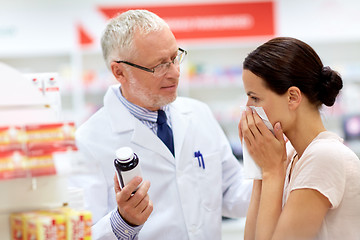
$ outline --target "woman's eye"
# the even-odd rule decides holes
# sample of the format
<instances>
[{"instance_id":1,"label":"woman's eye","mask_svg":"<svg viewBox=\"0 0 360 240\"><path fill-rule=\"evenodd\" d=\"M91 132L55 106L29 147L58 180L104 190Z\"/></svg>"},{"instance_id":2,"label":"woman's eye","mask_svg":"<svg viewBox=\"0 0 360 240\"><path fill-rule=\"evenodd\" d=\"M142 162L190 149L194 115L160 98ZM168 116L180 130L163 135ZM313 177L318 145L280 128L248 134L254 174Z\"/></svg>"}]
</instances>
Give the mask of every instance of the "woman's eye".
<instances>
[{"instance_id":1,"label":"woman's eye","mask_svg":"<svg viewBox=\"0 0 360 240\"><path fill-rule=\"evenodd\" d=\"M255 102L258 102L259 100L259 98L251 96L250 98Z\"/></svg>"}]
</instances>

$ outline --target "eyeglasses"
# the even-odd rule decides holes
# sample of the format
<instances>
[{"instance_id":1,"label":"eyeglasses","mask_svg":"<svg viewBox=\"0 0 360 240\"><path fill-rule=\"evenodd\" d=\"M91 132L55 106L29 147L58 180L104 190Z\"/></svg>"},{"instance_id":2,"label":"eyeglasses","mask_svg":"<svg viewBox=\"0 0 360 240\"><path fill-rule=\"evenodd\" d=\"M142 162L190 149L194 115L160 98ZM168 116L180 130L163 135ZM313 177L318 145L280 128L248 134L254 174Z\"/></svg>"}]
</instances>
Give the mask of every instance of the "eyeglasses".
<instances>
[{"instance_id":1,"label":"eyeglasses","mask_svg":"<svg viewBox=\"0 0 360 240\"><path fill-rule=\"evenodd\" d=\"M170 62L160 64L152 68L148 68L126 61L114 61L117 63L123 63L142 70L153 73L153 74L155 77L159 77L165 75L168 71L172 63L173 64L177 66L181 63L182 63L184 59L188 52L180 48L178 48L178 52L176 57Z\"/></svg>"}]
</instances>

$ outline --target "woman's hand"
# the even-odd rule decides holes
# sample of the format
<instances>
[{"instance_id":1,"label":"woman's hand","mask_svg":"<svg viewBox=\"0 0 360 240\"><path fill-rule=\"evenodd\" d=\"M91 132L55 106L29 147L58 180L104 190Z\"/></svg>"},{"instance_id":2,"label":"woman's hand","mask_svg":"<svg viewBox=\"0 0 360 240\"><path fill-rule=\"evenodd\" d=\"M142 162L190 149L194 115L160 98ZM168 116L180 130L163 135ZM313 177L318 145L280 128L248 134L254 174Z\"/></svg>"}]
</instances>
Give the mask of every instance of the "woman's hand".
<instances>
[{"instance_id":1,"label":"woman's hand","mask_svg":"<svg viewBox=\"0 0 360 240\"><path fill-rule=\"evenodd\" d=\"M262 168L263 176L267 174L280 174L285 175L286 150L284 137L283 136L283 132L281 128L281 124L277 122L274 127L274 134L267 128L263 121L256 112L254 112L248 107L247 110L243 112L241 120L239 124L239 133L240 139L244 140L247 147L249 153L253 158L256 163Z\"/></svg>"}]
</instances>

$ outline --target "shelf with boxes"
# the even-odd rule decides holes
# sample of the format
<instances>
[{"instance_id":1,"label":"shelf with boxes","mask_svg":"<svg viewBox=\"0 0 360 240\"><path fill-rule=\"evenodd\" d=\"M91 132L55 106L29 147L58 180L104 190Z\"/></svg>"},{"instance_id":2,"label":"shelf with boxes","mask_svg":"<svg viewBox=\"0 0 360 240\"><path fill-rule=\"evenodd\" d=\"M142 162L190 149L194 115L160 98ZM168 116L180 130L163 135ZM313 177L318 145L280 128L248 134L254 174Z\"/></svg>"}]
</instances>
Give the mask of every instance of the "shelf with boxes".
<instances>
[{"instance_id":1,"label":"shelf with boxes","mask_svg":"<svg viewBox=\"0 0 360 240\"><path fill-rule=\"evenodd\" d=\"M29 234L37 235L37 240L46 234L53 234L63 228L55 222L63 218L66 234L78 232L86 226L90 230L91 213L80 210L81 204L77 203L78 209L61 208L66 202L73 206L75 201L82 198L74 199L67 186L67 175L71 173L69 165L78 155L74 137L75 127L74 123L62 122L59 118L59 94L53 95L57 90L54 83L55 79L47 74L32 75L31 78L4 64L0 64L0 169L0 185L5 195L0 200L0 239L24 239L20 237ZM50 214L48 212L63 211L63 214ZM85 236L83 229L80 235ZM13 220L10 225L10 215ZM60 239L74 239L69 237ZM72 225L77 218L77 223ZM84 221L84 216L88 221Z\"/></svg>"}]
</instances>

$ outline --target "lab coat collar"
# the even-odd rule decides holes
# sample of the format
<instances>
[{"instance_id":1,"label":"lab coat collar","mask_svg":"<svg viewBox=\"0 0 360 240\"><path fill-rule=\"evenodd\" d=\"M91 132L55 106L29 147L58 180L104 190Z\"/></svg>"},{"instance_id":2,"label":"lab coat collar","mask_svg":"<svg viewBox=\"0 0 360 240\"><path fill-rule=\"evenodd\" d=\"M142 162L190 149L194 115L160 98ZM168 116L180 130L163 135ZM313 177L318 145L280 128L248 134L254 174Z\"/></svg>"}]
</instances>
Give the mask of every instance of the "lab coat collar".
<instances>
[{"instance_id":1,"label":"lab coat collar","mask_svg":"<svg viewBox=\"0 0 360 240\"><path fill-rule=\"evenodd\" d=\"M109 115L111 124L113 131L119 134L127 132L133 131L131 141L135 144L158 153L168 160L172 163L175 164L173 156L169 150L155 134L146 126L132 115L120 101L114 92L114 89L119 89L120 84L109 87L104 98L104 108ZM174 136L175 154L177 159L181 151L189 123L189 116L190 110L180 107L179 98L173 103L169 104L172 124L172 128Z\"/></svg>"},{"instance_id":2,"label":"lab coat collar","mask_svg":"<svg viewBox=\"0 0 360 240\"><path fill-rule=\"evenodd\" d=\"M182 151L183 144L185 140L186 135L188 132L188 130L190 119L191 110L181 107L181 97L178 97L174 102L169 105L170 109L172 127L174 138L175 153L176 159L181 159L179 155Z\"/></svg>"},{"instance_id":3,"label":"lab coat collar","mask_svg":"<svg viewBox=\"0 0 360 240\"><path fill-rule=\"evenodd\" d=\"M135 122L136 118L132 115L120 101L116 95L114 91L114 90L118 89L119 91L120 84L116 84L118 85L113 85L109 87L104 97L104 108L105 110L108 114L110 118L110 123L112 128L114 132L121 133L133 130L135 126Z\"/></svg>"}]
</instances>

